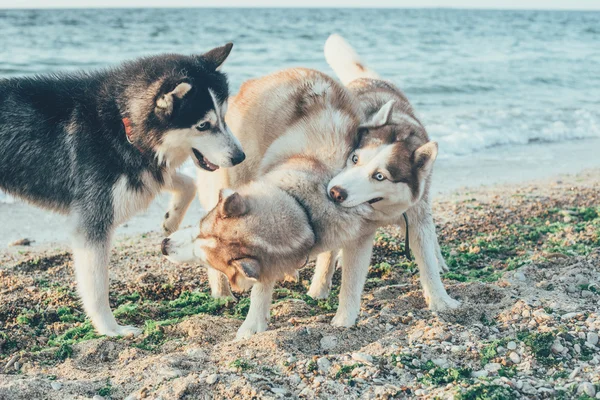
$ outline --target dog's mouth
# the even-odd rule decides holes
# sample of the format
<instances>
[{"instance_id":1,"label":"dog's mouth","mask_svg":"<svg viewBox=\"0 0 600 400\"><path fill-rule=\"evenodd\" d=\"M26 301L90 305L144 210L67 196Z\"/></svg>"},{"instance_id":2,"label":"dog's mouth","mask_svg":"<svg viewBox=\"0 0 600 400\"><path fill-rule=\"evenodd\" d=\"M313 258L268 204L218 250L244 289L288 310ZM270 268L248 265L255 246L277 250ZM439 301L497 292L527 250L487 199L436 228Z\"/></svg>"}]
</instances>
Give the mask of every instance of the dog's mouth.
<instances>
[{"instance_id":1,"label":"dog's mouth","mask_svg":"<svg viewBox=\"0 0 600 400\"><path fill-rule=\"evenodd\" d=\"M381 197L377 197L372 199L366 202L369 204L372 205L384 199Z\"/></svg>"},{"instance_id":2,"label":"dog's mouth","mask_svg":"<svg viewBox=\"0 0 600 400\"><path fill-rule=\"evenodd\" d=\"M192 148L193 153L195 157L194 161L197 166L205 170L212 172L220 168L219 167L219 166L212 163L201 153L197 150L194 148Z\"/></svg>"}]
</instances>

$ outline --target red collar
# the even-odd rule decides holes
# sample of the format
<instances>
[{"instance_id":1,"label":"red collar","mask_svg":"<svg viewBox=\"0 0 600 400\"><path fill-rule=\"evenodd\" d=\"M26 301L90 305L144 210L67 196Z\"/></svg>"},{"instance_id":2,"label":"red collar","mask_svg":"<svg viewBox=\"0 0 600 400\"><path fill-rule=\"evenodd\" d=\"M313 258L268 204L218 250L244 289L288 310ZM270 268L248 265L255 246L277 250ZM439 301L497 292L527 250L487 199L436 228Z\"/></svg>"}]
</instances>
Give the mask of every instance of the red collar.
<instances>
[{"instance_id":1,"label":"red collar","mask_svg":"<svg viewBox=\"0 0 600 400\"><path fill-rule=\"evenodd\" d=\"M129 118L123 118L122 120L122 124L123 124L127 140L129 143L135 146L135 145L132 139L132 129L131 122Z\"/></svg>"}]
</instances>

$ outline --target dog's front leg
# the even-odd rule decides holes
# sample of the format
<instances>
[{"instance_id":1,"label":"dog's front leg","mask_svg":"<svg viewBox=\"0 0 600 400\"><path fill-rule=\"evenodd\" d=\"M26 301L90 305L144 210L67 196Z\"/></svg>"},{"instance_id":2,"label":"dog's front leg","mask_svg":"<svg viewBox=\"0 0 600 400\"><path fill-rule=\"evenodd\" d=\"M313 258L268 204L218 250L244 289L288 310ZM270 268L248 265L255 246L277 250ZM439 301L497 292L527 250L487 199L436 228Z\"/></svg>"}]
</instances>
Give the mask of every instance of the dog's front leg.
<instances>
[{"instance_id":1,"label":"dog's front leg","mask_svg":"<svg viewBox=\"0 0 600 400\"><path fill-rule=\"evenodd\" d=\"M164 232L167 236L174 232L179 228L184 216L196 193L196 187L193 179L180 173L176 173L172 176L171 183L166 189L173 193L170 203L168 211L166 212L162 226Z\"/></svg>"},{"instance_id":2,"label":"dog's front leg","mask_svg":"<svg viewBox=\"0 0 600 400\"><path fill-rule=\"evenodd\" d=\"M208 279L211 290L211 296L214 298L235 298L230 288L229 282L226 276L222 273L214 268L208 267L207 270Z\"/></svg>"},{"instance_id":3,"label":"dog's front leg","mask_svg":"<svg viewBox=\"0 0 600 400\"><path fill-rule=\"evenodd\" d=\"M436 248L437 237L429 203L424 200L407 212L409 220L409 232L411 240L411 247L418 265L421 283L423 288L424 296L429 306L429 309L433 311L441 311L458 307L460 303L449 296L446 291L441 280L440 273L441 268L438 263L438 256Z\"/></svg>"},{"instance_id":4,"label":"dog's front leg","mask_svg":"<svg viewBox=\"0 0 600 400\"><path fill-rule=\"evenodd\" d=\"M108 267L111 243L111 234L98 234L90 235L90 229L81 228L74 234L73 245L74 264L78 290L86 313L99 334L110 336L124 336L141 334L142 330L131 326L122 326L117 324L109 305L109 286Z\"/></svg>"},{"instance_id":5,"label":"dog's front leg","mask_svg":"<svg viewBox=\"0 0 600 400\"><path fill-rule=\"evenodd\" d=\"M250 300L251 300L249 311L245 320L237 332L236 339L245 339L250 337L256 333L263 332L267 329L268 322L270 318L270 308L272 300L272 296L274 287L274 282L256 282L252 288Z\"/></svg>"},{"instance_id":6,"label":"dog's front leg","mask_svg":"<svg viewBox=\"0 0 600 400\"><path fill-rule=\"evenodd\" d=\"M332 325L336 326L347 327L354 325L359 314L360 310L362 293L368 272L373 246L373 235L368 235L355 242L349 243L342 248L342 279L340 293L338 310L332 321Z\"/></svg>"},{"instance_id":7,"label":"dog's front leg","mask_svg":"<svg viewBox=\"0 0 600 400\"><path fill-rule=\"evenodd\" d=\"M318 255L313 276L309 290L307 294L314 299L324 299L328 298L331 287L333 275L335 271L335 264L337 252L330 251L321 253Z\"/></svg>"}]
</instances>

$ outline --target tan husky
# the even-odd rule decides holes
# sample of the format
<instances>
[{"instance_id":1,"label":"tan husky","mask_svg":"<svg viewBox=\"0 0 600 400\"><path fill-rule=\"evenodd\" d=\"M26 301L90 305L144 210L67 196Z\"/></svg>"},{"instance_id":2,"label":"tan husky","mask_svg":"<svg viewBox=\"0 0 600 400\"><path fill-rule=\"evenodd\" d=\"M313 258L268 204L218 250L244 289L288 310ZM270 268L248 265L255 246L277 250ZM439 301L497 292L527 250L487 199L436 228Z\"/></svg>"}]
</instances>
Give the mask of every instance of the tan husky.
<instances>
[{"instance_id":1,"label":"tan husky","mask_svg":"<svg viewBox=\"0 0 600 400\"><path fill-rule=\"evenodd\" d=\"M245 338L267 329L274 283L305 265L308 257L342 248L342 279L339 306L332 324L338 326L352 326L359 314L361 295L370 261L373 235L377 227L382 225L381 215L367 202L349 208L329 199L327 184L346 164L358 137L360 114L356 101L343 86L321 72L305 69L291 69L246 82L231 102L226 120L232 130L237 133L247 155L246 163L227 171L217 171L219 182L209 175L199 177L205 185L205 178L214 180L206 191L199 187L199 194L204 206L212 209L202 220L198 229L183 230L172 235L163 243L163 252L174 262L200 261L224 274L235 289L246 289L252 286L251 305L247 318L238 331L238 338ZM428 178L435 158L428 147L418 148L408 162L419 185ZM213 294L229 294L224 285L217 287L212 273ZM402 204L411 205L419 201L408 192Z\"/></svg>"}]
</instances>

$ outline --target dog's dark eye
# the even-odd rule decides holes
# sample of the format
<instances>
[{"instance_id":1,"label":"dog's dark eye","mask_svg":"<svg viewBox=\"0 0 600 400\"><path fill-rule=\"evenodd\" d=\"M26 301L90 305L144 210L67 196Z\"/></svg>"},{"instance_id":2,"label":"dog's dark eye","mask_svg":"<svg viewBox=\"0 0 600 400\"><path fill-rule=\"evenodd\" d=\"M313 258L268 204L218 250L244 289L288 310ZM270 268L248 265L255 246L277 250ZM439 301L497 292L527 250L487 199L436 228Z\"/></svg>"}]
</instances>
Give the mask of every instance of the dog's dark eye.
<instances>
[{"instance_id":1,"label":"dog's dark eye","mask_svg":"<svg viewBox=\"0 0 600 400\"><path fill-rule=\"evenodd\" d=\"M356 154L353 154L351 159L354 164L357 164L359 158L358 157Z\"/></svg>"},{"instance_id":2,"label":"dog's dark eye","mask_svg":"<svg viewBox=\"0 0 600 400\"><path fill-rule=\"evenodd\" d=\"M373 175L373 178L378 181L382 181L386 179L384 175L380 172L378 172Z\"/></svg>"},{"instance_id":3,"label":"dog's dark eye","mask_svg":"<svg viewBox=\"0 0 600 400\"><path fill-rule=\"evenodd\" d=\"M196 128L198 131L205 131L210 129L211 127L211 126L210 122L205 121L198 125Z\"/></svg>"}]
</instances>

